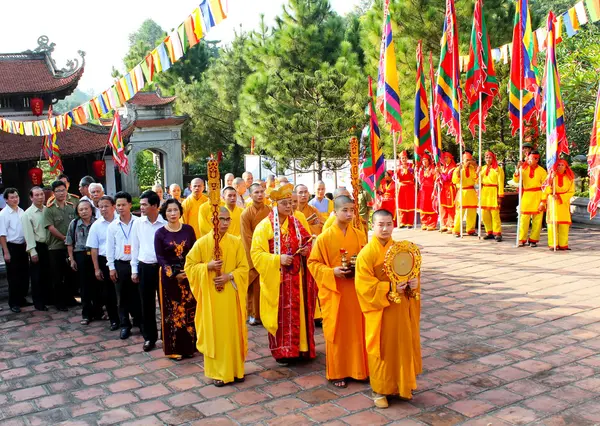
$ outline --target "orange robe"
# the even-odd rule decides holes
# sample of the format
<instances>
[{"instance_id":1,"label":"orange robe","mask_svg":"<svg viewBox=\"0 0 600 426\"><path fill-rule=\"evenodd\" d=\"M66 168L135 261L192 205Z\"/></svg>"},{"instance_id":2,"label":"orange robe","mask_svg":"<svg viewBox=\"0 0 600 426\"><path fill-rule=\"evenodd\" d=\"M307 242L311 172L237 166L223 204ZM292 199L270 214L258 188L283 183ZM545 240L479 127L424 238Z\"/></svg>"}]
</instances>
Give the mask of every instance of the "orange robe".
<instances>
[{"instance_id":1,"label":"orange robe","mask_svg":"<svg viewBox=\"0 0 600 426\"><path fill-rule=\"evenodd\" d=\"M249 284L247 299L247 315L253 317L260 321L260 279L259 274L254 267L250 254L254 231L258 224L269 215L271 209L264 204L258 208L251 202L244 210L241 215L241 234L242 240L247 256L249 268L248 280Z\"/></svg>"},{"instance_id":2,"label":"orange robe","mask_svg":"<svg viewBox=\"0 0 600 426\"><path fill-rule=\"evenodd\" d=\"M303 214L307 220L311 215L315 214L318 220L315 224L309 222L310 228L309 232L314 235L320 235L322 231L323 225L321 221L321 216L318 210L312 206L307 203L303 209L299 204L297 210ZM310 221L313 222L315 221Z\"/></svg>"},{"instance_id":3,"label":"orange robe","mask_svg":"<svg viewBox=\"0 0 600 426\"><path fill-rule=\"evenodd\" d=\"M403 398L412 399L412 390L417 388L413 342L413 333L410 316L409 301L404 292L401 294L402 300L400 304L392 303L386 298L390 288L389 278L383 273L383 265L386 252L394 241L390 239L384 247L375 236L360 252L357 259L355 283L359 302L365 317L365 338L367 349L371 388L374 392L384 395L398 394Z\"/></svg>"},{"instance_id":4,"label":"orange robe","mask_svg":"<svg viewBox=\"0 0 600 426\"><path fill-rule=\"evenodd\" d=\"M364 233L349 225L345 234L335 223L320 236L314 246L308 261L309 270L317 282L323 317L323 331L326 343L326 377L330 380L350 378L362 381L368 377L368 366L364 334L364 317L360 308L354 284L354 278L338 278L334 276L333 268L341 266L341 258L340 249L345 249L348 253L348 262L352 255L356 255L367 242Z\"/></svg>"}]
</instances>

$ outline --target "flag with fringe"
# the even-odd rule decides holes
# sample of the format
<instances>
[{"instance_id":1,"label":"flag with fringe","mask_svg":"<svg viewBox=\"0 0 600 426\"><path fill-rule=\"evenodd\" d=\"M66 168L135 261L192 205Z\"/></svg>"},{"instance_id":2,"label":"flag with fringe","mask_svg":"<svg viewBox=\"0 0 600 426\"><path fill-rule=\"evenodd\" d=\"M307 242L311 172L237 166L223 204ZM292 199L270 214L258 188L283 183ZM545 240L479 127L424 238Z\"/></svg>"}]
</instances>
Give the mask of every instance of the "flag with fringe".
<instances>
[{"instance_id":1,"label":"flag with fringe","mask_svg":"<svg viewBox=\"0 0 600 426\"><path fill-rule=\"evenodd\" d=\"M48 162L50 167L50 172L54 174L62 173L64 170L61 159L60 150L57 141L57 134L55 133L48 136L44 136L43 141L43 150L44 156Z\"/></svg>"},{"instance_id":2,"label":"flag with fringe","mask_svg":"<svg viewBox=\"0 0 600 426\"><path fill-rule=\"evenodd\" d=\"M432 155L434 150L432 144L429 108L425 83L425 74L423 68L422 47L422 43L419 39L416 54L417 68L414 113L414 152L415 160L419 161L421 156L428 150Z\"/></svg>"},{"instance_id":3,"label":"flag with fringe","mask_svg":"<svg viewBox=\"0 0 600 426\"><path fill-rule=\"evenodd\" d=\"M120 172L125 172L123 173L128 174L129 170L129 164L122 138L120 122L120 117L118 113L115 113L111 130L108 140L108 145L112 148L113 159L115 163L118 167Z\"/></svg>"},{"instance_id":4,"label":"flag with fringe","mask_svg":"<svg viewBox=\"0 0 600 426\"><path fill-rule=\"evenodd\" d=\"M539 90L534 63L534 42L530 15L528 7L528 0L518 0L516 7L513 32L511 69L510 74L509 113L513 137L522 125L526 122L535 122L538 114L537 98ZM523 123L519 122L522 113ZM520 99L522 91L522 103Z\"/></svg>"},{"instance_id":5,"label":"flag with fringe","mask_svg":"<svg viewBox=\"0 0 600 426\"><path fill-rule=\"evenodd\" d=\"M430 115L432 144L434 161L436 164L440 161L442 150L442 141L440 121L438 116L432 112ZM430 51L429 62L430 67L429 71L430 83L430 94L431 92L430 105L431 111L435 111L435 96L436 90L432 54Z\"/></svg>"},{"instance_id":6,"label":"flag with fringe","mask_svg":"<svg viewBox=\"0 0 600 426\"><path fill-rule=\"evenodd\" d=\"M594 218L597 212L598 206L600 203L600 88L599 86L595 108L593 126L587 158L588 165L589 187L589 203L587 209L590 215L590 220Z\"/></svg>"},{"instance_id":7,"label":"flag with fringe","mask_svg":"<svg viewBox=\"0 0 600 426\"><path fill-rule=\"evenodd\" d=\"M361 137L364 148L364 162L362 163L360 175L363 188L373 197L375 197L375 193L385 175L385 161L383 152L380 146L380 131L377 116L372 101L372 80L369 76L369 93L370 99L365 112L369 119L369 123L364 127Z\"/></svg>"},{"instance_id":8,"label":"flag with fringe","mask_svg":"<svg viewBox=\"0 0 600 426\"><path fill-rule=\"evenodd\" d=\"M561 95L560 86L560 79L556 59L555 18L553 13L550 11L547 19L547 54L543 85L543 96L542 115L541 119L542 127L546 129L546 137L547 141L546 152L546 163L547 171L551 169L561 153L569 154L564 117L564 106Z\"/></svg>"},{"instance_id":9,"label":"flag with fringe","mask_svg":"<svg viewBox=\"0 0 600 426\"><path fill-rule=\"evenodd\" d=\"M470 108L470 112L468 126L473 136L475 136L476 126L480 124L482 132L486 130L485 125L485 120L499 89L491 53L491 48L484 15L483 10L483 0L476 0L470 46L468 67L466 77L465 90ZM481 123L479 123L479 110L481 107ZM481 93L481 105L479 105L479 97Z\"/></svg>"},{"instance_id":10,"label":"flag with fringe","mask_svg":"<svg viewBox=\"0 0 600 426\"><path fill-rule=\"evenodd\" d=\"M456 137L457 143L462 141L462 136L460 126L460 110L462 106L462 91L460 85L459 48L456 16L455 9L454 0L447 0L443 33L441 44L440 62L438 68L437 83L436 87L435 114L441 117L441 126L448 127L447 131L448 135Z\"/></svg>"}]
</instances>

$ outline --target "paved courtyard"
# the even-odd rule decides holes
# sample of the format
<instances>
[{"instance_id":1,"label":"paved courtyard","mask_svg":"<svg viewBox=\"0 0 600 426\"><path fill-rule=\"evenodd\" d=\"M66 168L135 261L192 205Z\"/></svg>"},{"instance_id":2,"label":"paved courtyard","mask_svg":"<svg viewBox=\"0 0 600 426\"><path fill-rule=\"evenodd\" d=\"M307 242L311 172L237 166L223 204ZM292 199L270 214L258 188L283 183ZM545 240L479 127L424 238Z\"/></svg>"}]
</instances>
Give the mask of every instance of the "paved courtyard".
<instances>
[{"instance_id":1,"label":"paved courtyard","mask_svg":"<svg viewBox=\"0 0 600 426\"><path fill-rule=\"evenodd\" d=\"M319 356L316 362L282 368L273 361L268 350L266 332L261 328L250 328L246 383L217 389L204 378L202 356L178 362L164 358L160 349L143 354L141 336L136 331L130 340L120 341L117 332L109 332L107 323L79 326L79 312L37 312L28 307L21 315L9 312L4 301L0 316L0 425L100 425L115 424L164 425L205 425L256 424L289 426L320 423L332 425L547 425L600 425L600 229L573 229L570 252L551 253L544 247L514 249L514 226L503 243L480 241L469 236L461 240L435 232L397 231L395 238L412 240L422 247L423 259L422 336L424 373L418 378L419 389L410 403L392 399L389 410L373 410L367 383L351 383L347 389L334 389L324 378L324 340L319 328L317 339Z\"/></svg>"}]
</instances>

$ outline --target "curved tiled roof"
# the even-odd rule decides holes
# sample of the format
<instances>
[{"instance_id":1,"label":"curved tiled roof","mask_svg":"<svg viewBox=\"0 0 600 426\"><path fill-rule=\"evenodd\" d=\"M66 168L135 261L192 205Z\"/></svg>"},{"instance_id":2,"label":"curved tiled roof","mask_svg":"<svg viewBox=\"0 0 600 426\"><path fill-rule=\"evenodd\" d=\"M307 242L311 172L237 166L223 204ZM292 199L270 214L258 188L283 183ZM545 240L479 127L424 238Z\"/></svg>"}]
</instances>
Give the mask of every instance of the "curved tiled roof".
<instances>
[{"instance_id":1,"label":"curved tiled roof","mask_svg":"<svg viewBox=\"0 0 600 426\"><path fill-rule=\"evenodd\" d=\"M166 97L162 97L155 91L151 92L138 92L127 102L134 105L145 106L161 106L169 104L173 102L176 98L176 96Z\"/></svg>"},{"instance_id":2,"label":"curved tiled roof","mask_svg":"<svg viewBox=\"0 0 600 426\"><path fill-rule=\"evenodd\" d=\"M0 94L37 94L50 93L68 89L74 90L84 71L83 66L67 74L57 72L51 64L46 54L0 54Z\"/></svg>"}]
</instances>

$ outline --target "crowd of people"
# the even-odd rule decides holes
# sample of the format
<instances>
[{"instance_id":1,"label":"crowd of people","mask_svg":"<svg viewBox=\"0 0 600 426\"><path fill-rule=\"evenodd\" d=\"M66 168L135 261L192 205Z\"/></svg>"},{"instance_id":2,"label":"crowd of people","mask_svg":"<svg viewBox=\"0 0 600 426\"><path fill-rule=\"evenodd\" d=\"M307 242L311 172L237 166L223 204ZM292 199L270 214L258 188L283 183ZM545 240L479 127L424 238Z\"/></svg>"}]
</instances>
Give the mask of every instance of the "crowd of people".
<instances>
[{"instance_id":1,"label":"crowd of people","mask_svg":"<svg viewBox=\"0 0 600 426\"><path fill-rule=\"evenodd\" d=\"M429 154L424 154L416 164L409 162L406 150L400 153L396 178L392 171L388 171L378 189L374 209L384 209L392 213L400 228L411 228L417 224L417 213L419 214L421 230L431 231L438 230L460 237L464 234L477 237L477 212L480 207L485 235L483 239L501 242L503 238L500 212L506 184L504 171L493 152L488 150L484 156L485 163L479 167L471 151L466 150L457 165L451 152L443 152L440 163L434 164ZM575 190L574 174L565 160L559 158L549 172L539 165L540 155L530 143L525 143L522 156L512 177L514 182L522 186L519 215L519 246L538 247L545 213L548 232L548 247L553 250L569 250L568 236L571 223L570 200Z\"/></svg>"}]
</instances>

